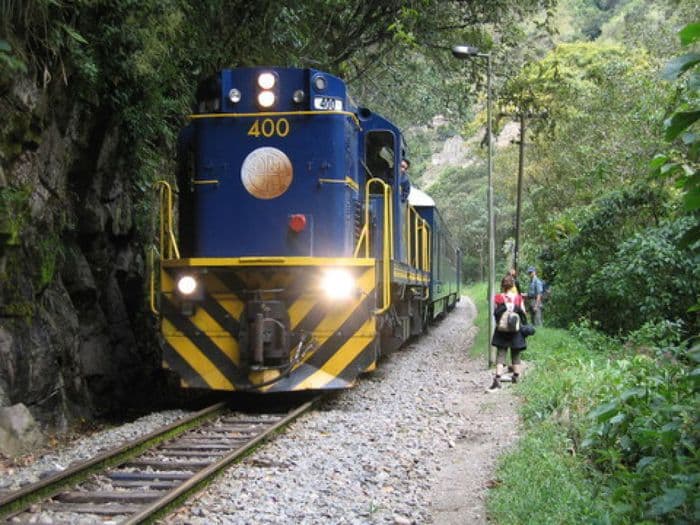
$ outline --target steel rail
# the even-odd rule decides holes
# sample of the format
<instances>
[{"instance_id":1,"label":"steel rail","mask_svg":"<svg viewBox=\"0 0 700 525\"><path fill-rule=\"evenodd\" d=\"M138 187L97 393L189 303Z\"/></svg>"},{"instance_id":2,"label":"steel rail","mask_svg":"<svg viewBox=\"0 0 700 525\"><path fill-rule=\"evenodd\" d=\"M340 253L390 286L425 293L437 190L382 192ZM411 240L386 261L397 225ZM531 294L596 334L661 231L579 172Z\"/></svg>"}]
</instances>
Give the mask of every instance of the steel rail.
<instances>
[{"instance_id":1,"label":"steel rail","mask_svg":"<svg viewBox=\"0 0 700 525\"><path fill-rule=\"evenodd\" d=\"M172 490L137 514L122 522L123 525L130 525L142 523L155 517L162 511L175 502L185 498L197 491L220 472L247 452L268 439L279 430L310 409L323 396L318 396L290 412L284 417L249 441L197 473L191 478Z\"/></svg>"},{"instance_id":2,"label":"steel rail","mask_svg":"<svg viewBox=\"0 0 700 525\"><path fill-rule=\"evenodd\" d=\"M119 447L109 450L76 465L16 491L0 496L0 519L5 519L11 515L15 515L25 510L38 500L49 498L57 494L68 485L75 484L85 479L91 474L115 465L141 453L145 449L185 432L200 422L211 418L219 414L226 406L226 402L221 402L194 413L172 423L126 443Z\"/></svg>"},{"instance_id":3,"label":"steel rail","mask_svg":"<svg viewBox=\"0 0 700 525\"><path fill-rule=\"evenodd\" d=\"M20 516L26 512L35 513L34 504L47 503L49 512L110 514L128 524L151 522L173 510L190 496L203 488L224 469L243 457L260 444L268 440L281 429L314 406L323 396L319 395L284 414L273 417L252 415L243 419L229 419L224 412L225 403L219 403L166 426L20 490L3 496L0 500L0 521ZM142 492L80 491L81 484L95 480L92 475L105 476L112 479L116 487L143 485ZM157 483L135 481L143 475L157 477ZM167 457L191 458L183 462L168 463ZM148 458L151 453L165 457L165 461ZM110 466L128 470L107 472ZM138 465L136 472L128 469ZM96 503L103 507L96 511ZM80 503L88 503L81 508Z\"/></svg>"}]
</instances>

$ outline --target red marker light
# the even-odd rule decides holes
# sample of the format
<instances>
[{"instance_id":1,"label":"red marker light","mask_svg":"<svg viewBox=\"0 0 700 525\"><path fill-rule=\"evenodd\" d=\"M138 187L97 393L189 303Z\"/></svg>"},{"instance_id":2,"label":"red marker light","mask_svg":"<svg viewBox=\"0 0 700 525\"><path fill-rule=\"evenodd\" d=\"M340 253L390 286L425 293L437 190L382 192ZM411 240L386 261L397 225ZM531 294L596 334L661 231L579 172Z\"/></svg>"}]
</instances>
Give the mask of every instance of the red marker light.
<instances>
[{"instance_id":1,"label":"red marker light","mask_svg":"<svg viewBox=\"0 0 700 525\"><path fill-rule=\"evenodd\" d=\"M299 233L305 229L307 222L306 216L303 214L292 214L289 219L289 225L290 229L297 233Z\"/></svg>"}]
</instances>

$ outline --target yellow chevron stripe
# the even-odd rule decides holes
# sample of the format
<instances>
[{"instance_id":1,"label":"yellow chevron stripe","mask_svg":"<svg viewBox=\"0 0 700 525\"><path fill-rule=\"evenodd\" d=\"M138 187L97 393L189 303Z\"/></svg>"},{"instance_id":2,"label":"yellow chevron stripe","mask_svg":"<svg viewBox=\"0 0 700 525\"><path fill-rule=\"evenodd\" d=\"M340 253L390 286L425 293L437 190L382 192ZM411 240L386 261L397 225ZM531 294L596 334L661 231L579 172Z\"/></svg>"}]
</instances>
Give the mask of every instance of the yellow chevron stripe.
<instances>
[{"instance_id":1,"label":"yellow chevron stripe","mask_svg":"<svg viewBox=\"0 0 700 525\"><path fill-rule=\"evenodd\" d=\"M295 389L299 389L320 388L335 378L352 362L369 343L374 338L374 326L375 320L372 318L366 321L363 325L356 333L349 336L348 339L334 355L325 364L323 368L313 374L297 385L296 384Z\"/></svg>"},{"instance_id":2,"label":"yellow chevron stripe","mask_svg":"<svg viewBox=\"0 0 700 525\"><path fill-rule=\"evenodd\" d=\"M213 319L204 308L198 307L194 316L190 317L190 321L202 332L208 335L216 335L229 334L214 318Z\"/></svg>"},{"instance_id":3,"label":"yellow chevron stripe","mask_svg":"<svg viewBox=\"0 0 700 525\"><path fill-rule=\"evenodd\" d=\"M362 298L358 299L346 308L340 309L339 305L329 305L329 312L318 325L313 332L314 337L320 346L338 329L340 328L362 303ZM374 287L374 268L366 270L358 281L358 285L364 294L369 294ZM305 360L309 359L314 354L309 354Z\"/></svg>"},{"instance_id":4,"label":"yellow chevron stripe","mask_svg":"<svg viewBox=\"0 0 700 525\"><path fill-rule=\"evenodd\" d=\"M214 273L209 273L206 277L205 285L207 290L213 297L229 314L234 319L238 320L244 308L244 303L238 297L238 296L228 289L224 283L218 279Z\"/></svg>"},{"instance_id":5,"label":"yellow chevron stripe","mask_svg":"<svg viewBox=\"0 0 700 525\"><path fill-rule=\"evenodd\" d=\"M302 296L293 303L288 309L288 313L290 317L290 325L293 331L295 330L300 321L306 316L316 303L316 300L312 297L306 297Z\"/></svg>"},{"instance_id":6,"label":"yellow chevron stripe","mask_svg":"<svg viewBox=\"0 0 700 525\"><path fill-rule=\"evenodd\" d=\"M182 337L183 335L167 318L163 317L162 319L161 328L163 336L167 338L174 337Z\"/></svg>"},{"instance_id":7,"label":"yellow chevron stripe","mask_svg":"<svg viewBox=\"0 0 700 525\"><path fill-rule=\"evenodd\" d=\"M282 374L277 370L263 370L259 371L254 371L249 374L248 377L252 384L259 384L271 381L277 378ZM262 390L263 391L268 389L272 387L267 388Z\"/></svg>"},{"instance_id":8,"label":"yellow chevron stripe","mask_svg":"<svg viewBox=\"0 0 700 525\"><path fill-rule=\"evenodd\" d=\"M168 341L172 347L180 356L184 360L191 366L212 389L225 390L233 390L234 386L218 369L197 347L192 341L185 337L168 338Z\"/></svg>"}]
</instances>

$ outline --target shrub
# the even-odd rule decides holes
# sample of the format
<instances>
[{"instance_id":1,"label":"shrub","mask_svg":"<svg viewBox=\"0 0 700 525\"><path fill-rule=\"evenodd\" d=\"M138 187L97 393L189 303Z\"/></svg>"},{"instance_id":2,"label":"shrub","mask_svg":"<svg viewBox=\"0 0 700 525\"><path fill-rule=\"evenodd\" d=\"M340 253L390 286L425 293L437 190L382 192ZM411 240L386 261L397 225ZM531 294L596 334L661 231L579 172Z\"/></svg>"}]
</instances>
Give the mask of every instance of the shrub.
<instances>
[{"instance_id":1,"label":"shrub","mask_svg":"<svg viewBox=\"0 0 700 525\"><path fill-rule=\"evenodd\" d=\"M612 258L592 274L585 289L586 307L592 319L598 322L601 329L609 333L627 332L638 329L647 321L661 322L665 319L689 319L687 311L694 303L699 291L700 269L689 250L679 247L679 241L694 221L689 217L665 222L660 226L645 229L622 243Z\"/></svg>"}]
</instances>

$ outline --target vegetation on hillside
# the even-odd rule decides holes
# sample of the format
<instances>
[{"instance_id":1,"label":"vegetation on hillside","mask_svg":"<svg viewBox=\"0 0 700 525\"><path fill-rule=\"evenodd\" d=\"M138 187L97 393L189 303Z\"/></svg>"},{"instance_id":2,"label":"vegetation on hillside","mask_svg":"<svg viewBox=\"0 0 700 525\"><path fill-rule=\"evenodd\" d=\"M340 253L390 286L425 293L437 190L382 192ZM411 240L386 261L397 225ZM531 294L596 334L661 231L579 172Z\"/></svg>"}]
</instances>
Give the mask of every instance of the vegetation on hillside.
<instances>
[{"instance_id":1,"label":"vegetation on hillside","mask_svg":"<svg viewBox=\"0 0 700 525\"><path fill-rule=\"evenodd\" d=\"M683 320L687 336L698 332L698 317L688 310L699 296L697 246L686 231L697 231L697 209L692 188L696 187L697 157L694 117L697 105L696 43L688 32L680 44L676 33L691 19L700 17L696 3L629 0L602 3L585 0L566 0L553 15L554 38L542 40L536 30L523 35L534 50L517 72L501 77L501 64L495 60L496 130L526 114L527 129L519 259L521 267L535 264L554 290L546 312L547 321L564 326L585 318L609 334L622 335L648 321ZM465 169L451 168L427 189L441 206L463 248L466 278L480 280L486 271L487 239L485 235L485 148L471 147L480 158ZM497 147L494 176L497 276L512 265L518 161L518 145ZM463 127L465 133L475 133L474 122L484 123L483 111Z\"/></svg>"}]
</instances>

